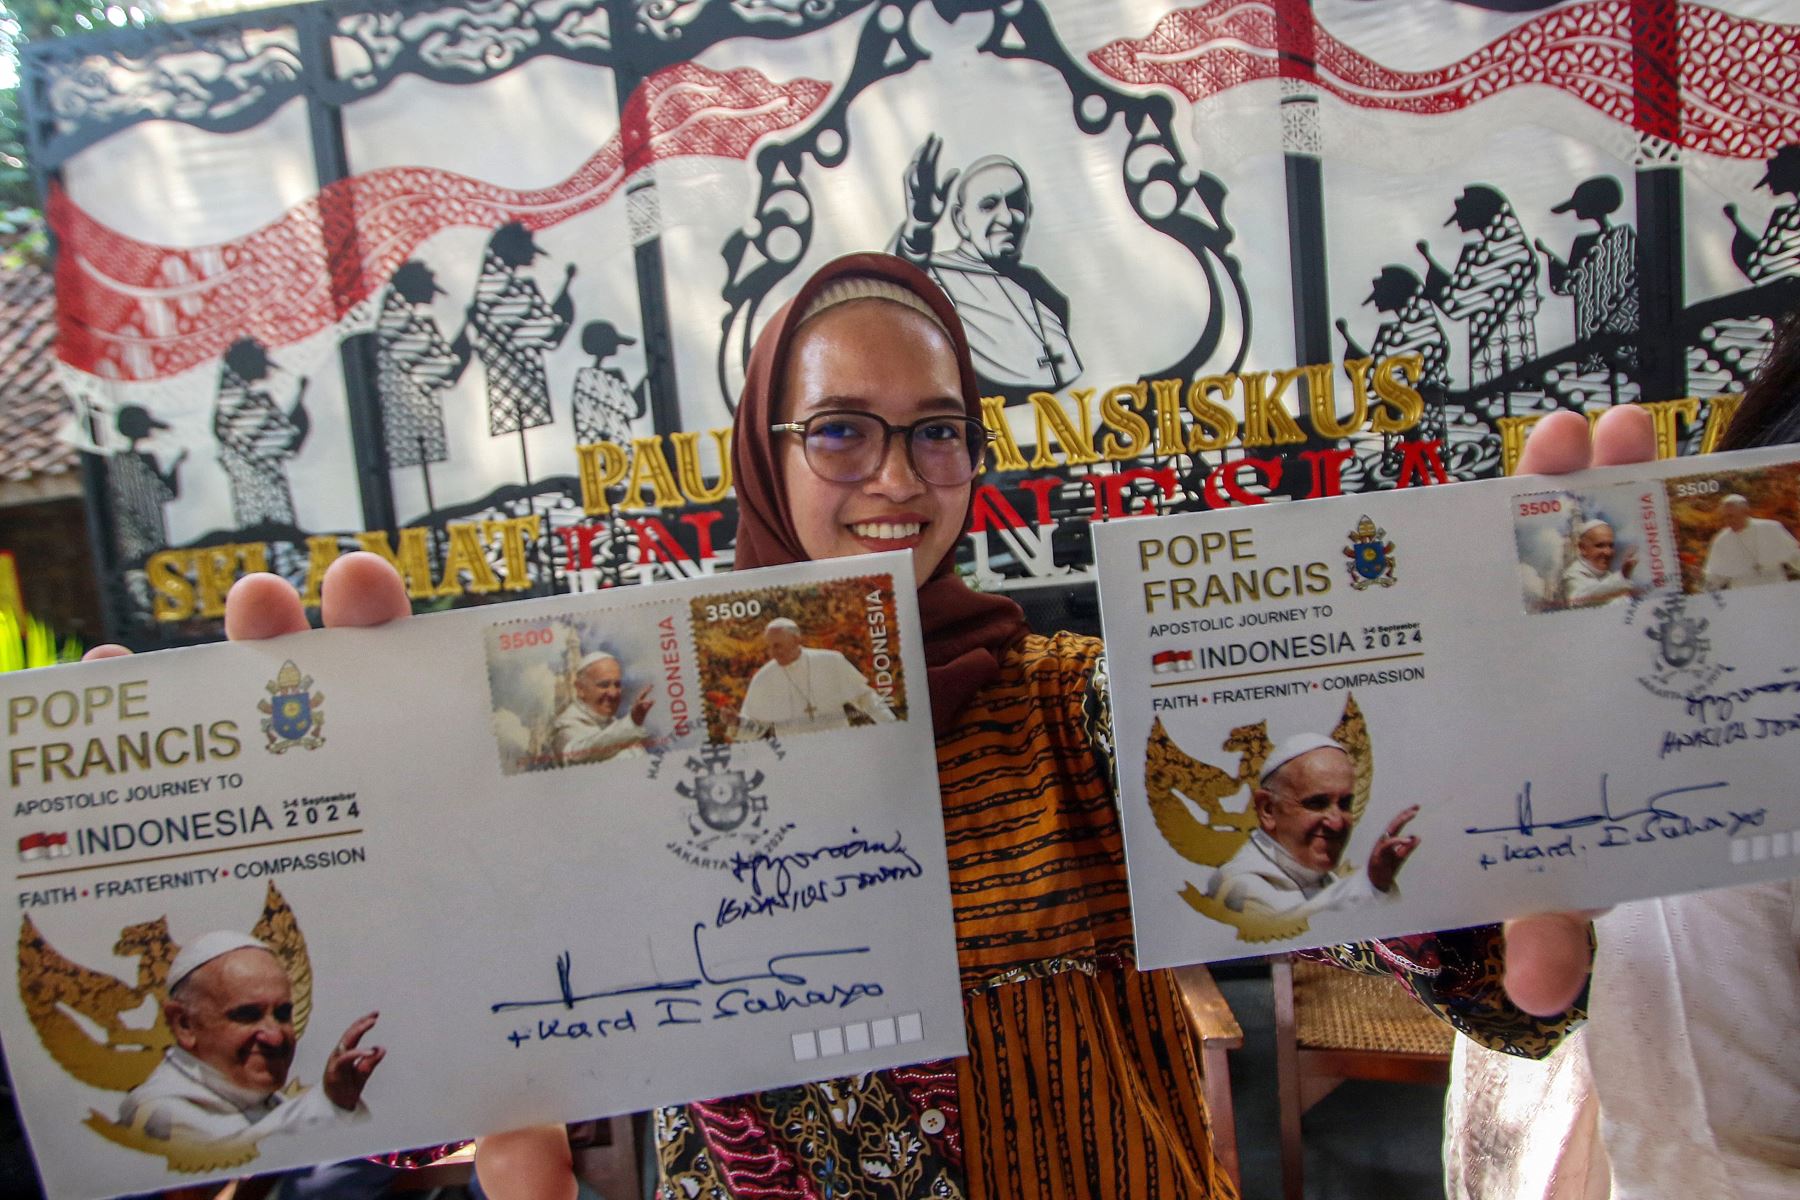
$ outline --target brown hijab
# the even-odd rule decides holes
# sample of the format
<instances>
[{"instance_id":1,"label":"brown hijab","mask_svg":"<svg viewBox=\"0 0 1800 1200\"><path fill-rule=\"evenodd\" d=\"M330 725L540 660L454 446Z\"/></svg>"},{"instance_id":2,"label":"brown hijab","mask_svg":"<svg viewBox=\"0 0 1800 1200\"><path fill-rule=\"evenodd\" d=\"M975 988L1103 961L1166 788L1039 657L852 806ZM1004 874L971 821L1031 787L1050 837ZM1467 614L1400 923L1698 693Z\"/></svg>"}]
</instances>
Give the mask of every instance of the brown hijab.
<instances>
[{"instance_id":1,"label":"brown hijab","mask_svg":"<svg viewBox=\"0 0 1800 1200\"><path fill-rule=\"evenodd\" d=\"M922 271L901 259L886 254L862 253L839 257L818 270L776 314L755 341L735 422L732 465L739 510L735 565L745 569L807 560L787 506L782 463L771 426L780 410L779 390L801 315L826 285L848 277L874 278L896 284L924 301L950 336L954 348L966 413L980 420L980 399L965 331L950 300ZM934 728L939 735L947 731L975 691L998 673L998 656L1026 630L1023 612L1012 599L971 590L954 571L954 546L920 584L918 590ZM962 521L967 532L974 489Z\"/></svg>"}]
</instances>

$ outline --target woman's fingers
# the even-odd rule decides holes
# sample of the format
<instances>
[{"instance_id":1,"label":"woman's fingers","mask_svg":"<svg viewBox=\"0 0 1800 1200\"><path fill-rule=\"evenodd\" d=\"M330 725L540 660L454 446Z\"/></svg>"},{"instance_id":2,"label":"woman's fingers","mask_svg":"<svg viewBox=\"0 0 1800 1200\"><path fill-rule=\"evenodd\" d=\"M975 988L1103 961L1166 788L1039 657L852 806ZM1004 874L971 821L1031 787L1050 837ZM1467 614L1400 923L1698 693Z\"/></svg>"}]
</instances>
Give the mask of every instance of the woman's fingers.
<instances>
[{"instance_id":1,"label":"woman's fingers","mask_svg":"<svg viewBox=\"0 0 1800 1200\"><path fill-rule=\"evenodd\" d=\"M1649 414L1637 405L1619 405L1605 412L1592 427L1591 437L1586 417L1566 410L1549 414L1533 427L1514 473L1519 474L1561 475L1593 466L1619 465L1653 460L1656 450L1654 426Z\"/></svg>"},{"instance_id":2,"label":"woman's fingers","mask_svg":"<svg viewBox=\"0 0 1800 1200\"><path fill-rule=\"evenodd\" d=\"M1585 416L1566 410L1561 410L1547 415L1532 428L1515 471L1518 475L1541 474L1552 475L1565 474L1583 469L1590 465L1591 451L1588 424Z\"/></svg>"},{"instance_id":3,"label":"woman's fingers","mask_svg":"<svg viewBox=\"0 0 1800 1200\"><path fill-rule=\"evenodd\" d=\"M1654 425L1649 413L1636 405L1619 405L1603 414L1594 428L1592 438L1592 457L1594 466L1617 465L1651 461L1657 453Z\"/></svg>"},{"instance_id":4,"label":"woman's fingers","mask_svg":"<svg viewBox=\"0 0 1800 1200\"><path fill-rule=\"evenodd\" d=\"M411 613L411 604L398 572L380 556L366 552L354 552L335 560L327 570L321 588L321 606L326 626L375 626ZM272 574L252 574L239 579L226 596L225 629L230 640L255 640L303 631L310 627L299 596L288 582Z\"/></svg>"},{"instance_id":5,"label":"woman's fingers","mask_svg":"<svg viewBox=\"0 0 1800 1200\"><path fill-rule=\"evenodd\" d=\"M306 630L310 626L298 595L285 580L272 574L259 573L243 576L234 584L227 595L225 617L226 637L231 640L258 640Z\"/></svg>"},{"instance_id":6,"label":"woman's fingers","mask_svg":"<svg viewBox=\"0 0 1800 1200\"><path fill-rule=\"evenodd\" d=\"M342 556L331 564L322 580L321 595L323 619L326 626L373 626L410 615L411 603L400 575L392 565L376 554L360 551Z\"/></svg>"}]
</instances>

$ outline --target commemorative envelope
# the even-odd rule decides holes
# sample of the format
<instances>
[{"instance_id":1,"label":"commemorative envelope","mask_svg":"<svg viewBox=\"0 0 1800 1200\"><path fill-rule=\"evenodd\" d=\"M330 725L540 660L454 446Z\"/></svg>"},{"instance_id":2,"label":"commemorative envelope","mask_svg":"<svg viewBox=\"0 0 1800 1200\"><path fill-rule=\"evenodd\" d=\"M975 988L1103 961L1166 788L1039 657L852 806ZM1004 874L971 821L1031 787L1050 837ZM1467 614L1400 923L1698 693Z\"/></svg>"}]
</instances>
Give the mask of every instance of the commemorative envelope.
<instances>
[{"instance_id":1,"label":"commemorative envelope","mask_svg":"<svg viewBox=\"0 0 1800 1200\"><path fill-rule=\"evenodd\" d=\"M418 1146L522 1126L764 1089L963 1053L963 1027L928 702L910 559L896 553L414 618L375 630L330 630L6 675L6 842L18 933L13 985L0 998L7 1060L45 1184L53 1196L96 1197Z\"/></svg>"},{"instance_id":2,"label":"commemorative envelope","mask_svg":"<svg viewBox=\"0 0 1800 1200\"><path fill-rule=\"evenodd\" d=\"M1108 523L1095 531L1134 919L1141 965L1158 967L1468 924L1800 874L1800 469L1791 447L1622 467L1554 478L1523 478Z\"/></svg>"}]
</instances>

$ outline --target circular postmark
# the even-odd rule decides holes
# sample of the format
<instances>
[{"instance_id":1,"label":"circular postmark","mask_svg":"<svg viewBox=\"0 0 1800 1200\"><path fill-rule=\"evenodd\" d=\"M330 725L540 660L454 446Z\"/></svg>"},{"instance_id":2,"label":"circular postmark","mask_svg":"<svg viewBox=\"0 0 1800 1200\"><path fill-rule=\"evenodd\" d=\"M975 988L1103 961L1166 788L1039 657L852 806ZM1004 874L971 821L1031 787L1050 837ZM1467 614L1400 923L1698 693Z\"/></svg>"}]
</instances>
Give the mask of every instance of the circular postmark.
<instances>
[{"instance_id":1,"label":"circular postmark","mask_svg":"<svg viewBox=\"0 0 1800 1200\"><path fill-rule=\"evenodd\" d=\"M1633 598L1625 614L1626 627L1641 627L1648 641L1649 667L1637 680L1653 696L1684 701L1693 693L1711 686L1721 675L1732 669L1715 658L1709 632L1712 616L1726 607L1720 591L1710 590L1691 595L1681 592L1661 592Z\"/></svg>"},{"instance_id":2,"label":"circular postmark","mask_svg":"<svg viewBox=\"0 0 1800 1200\"><path fill-rule=\"evenodd\" d=\"M786 757L780 741L771 738L745 743L709 742L687 753L667 752L654 754L645 776L653 780L667 772L670 784L669 814L680 825L664 848L688 865L707 870L730 870L735 857L774 850L796 826L772 809L764 769Z\"/></svg>"}]
</instances>

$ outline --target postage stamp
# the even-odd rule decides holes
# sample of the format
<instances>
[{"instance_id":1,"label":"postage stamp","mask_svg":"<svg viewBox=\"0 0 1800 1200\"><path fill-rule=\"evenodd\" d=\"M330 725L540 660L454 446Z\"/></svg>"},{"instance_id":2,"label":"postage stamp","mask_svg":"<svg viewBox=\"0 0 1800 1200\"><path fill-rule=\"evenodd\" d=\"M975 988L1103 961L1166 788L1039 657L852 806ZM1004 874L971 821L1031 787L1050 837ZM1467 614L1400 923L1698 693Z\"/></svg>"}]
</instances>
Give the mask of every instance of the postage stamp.
<instances>
[{"instance_id":1,"label":"postage stamp","mask_svg":"<svg viewBox=\"0 0 1800 1200\"><path fill-rule=\"evenodd\" d=\"M819 584L712 593L689 602L708 741L739 741L906 720L908 707L891 575L875 575Z\"/></svg>"},{"instance_id":2,"label":"postage stamp","mask_svg":"<svg viewBox=\"0 0 1800 1200\"><path fill-rule=\"evenodd\" d=\"M494 624L484 632L492 711L492 729L504 775L584 764L643 758L651 748L687 732L680 638L673 624L680 610L672 608L664 619L623 618L618 610L590 615L560 614Z\"/></svg>"},{"instance_id":3,"label":"postage stamp","mask_svg":"<svg viewBox=\"0 0 1800 1200\"><path fill-rule=\"evenodd\" d=\"M1704 591L1742 588L1800 580L1800 464L1782 464L1768 467L1670 478L1665 483L1683 590L1691 594Z\"/></svg>"},{"instance_id":4,"label":"postage stamp","mask_svg":"<svg viewBox=\"0 0 1800 1200\"><path fill-rule=\"evenodd\" d=\"M1548 491L1515 497L1512 510L1521 597L1527 611L1534 613L1605 606L1669 586L1673 579L1671 538L1668 534L1661 486L1626 483L1593 489Z\"/></svg>"}]
</instances>

